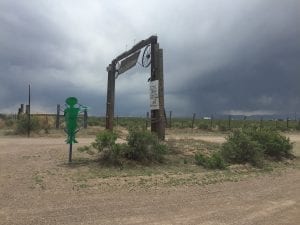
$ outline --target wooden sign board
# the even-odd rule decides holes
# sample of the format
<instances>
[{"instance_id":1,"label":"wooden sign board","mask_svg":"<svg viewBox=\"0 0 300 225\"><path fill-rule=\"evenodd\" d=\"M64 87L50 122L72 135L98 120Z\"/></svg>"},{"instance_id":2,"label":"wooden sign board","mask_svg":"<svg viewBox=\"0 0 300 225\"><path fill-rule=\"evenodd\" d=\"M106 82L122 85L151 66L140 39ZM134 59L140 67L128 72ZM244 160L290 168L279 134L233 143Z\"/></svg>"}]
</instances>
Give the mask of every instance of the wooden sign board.
<instances>
[{"instance_id":1,"label":"wooden sign board","mask_svg":"<svg viewBox=\"0 0 300 225\"><path fill-rule=\"evenodd\" d=\"M136 51L136 52L132 54L123 60L121 62L120 68L118 70L118 75L119 75L125 72L135 66L139 57L140 53L140 51Z\"/></svg>"},{"instance_id":2,"label":"wooden sign board","mask_svg":"<svg viewBox=\"0 0 300 225\"><path fill-rule=\"evenodd\" d=\"M158 110L159 108L159 92L158 94L159 86L159 81L157 80L155 80L150 82L150 109L153 110Z\"/></svg>"}]
</instances>

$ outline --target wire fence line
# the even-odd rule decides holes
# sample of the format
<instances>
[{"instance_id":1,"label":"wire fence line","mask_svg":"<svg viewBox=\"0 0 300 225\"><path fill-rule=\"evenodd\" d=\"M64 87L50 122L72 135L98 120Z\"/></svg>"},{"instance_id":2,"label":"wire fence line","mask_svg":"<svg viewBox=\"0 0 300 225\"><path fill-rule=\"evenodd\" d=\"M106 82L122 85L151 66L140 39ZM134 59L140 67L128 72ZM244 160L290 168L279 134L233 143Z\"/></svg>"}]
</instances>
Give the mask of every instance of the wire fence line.
<instances>
[{"instance_id":1,"label":"wire fence line","mask_svg":"<svg viewBox=\"0 0 300 225\"><path fill-rule=\"evenodd\" d=\"M232 115L216 115L197 117L197 113L193 113L190 117L175 117L171 110L169 113L165 113L165 124L166 128L187 128L209 130L215 130L224 131L232 129L252 126L276 129L284 131L289 130L300 130L300 119L295 118L291 119L289 117L276 119L266 119L262 116L258 117L236 116ZM132 127L136 126L148 128L152 122L148 112L146 112L145 116L135 117L122 116L116 115L114 119L114 126ZM57 110L57 113L39 113L31 114L31 117L35 117L47 122L51 127L60 128L64 122L64 117L61 111ZM78 120L80 124L86 128L89 126L101 126L105 127L106 120L106 116L89 116L86 113L79 115ZM0 114L0 118L8 118L12 120L18 120L20 114Z\"/></svg>"}]
</instances>

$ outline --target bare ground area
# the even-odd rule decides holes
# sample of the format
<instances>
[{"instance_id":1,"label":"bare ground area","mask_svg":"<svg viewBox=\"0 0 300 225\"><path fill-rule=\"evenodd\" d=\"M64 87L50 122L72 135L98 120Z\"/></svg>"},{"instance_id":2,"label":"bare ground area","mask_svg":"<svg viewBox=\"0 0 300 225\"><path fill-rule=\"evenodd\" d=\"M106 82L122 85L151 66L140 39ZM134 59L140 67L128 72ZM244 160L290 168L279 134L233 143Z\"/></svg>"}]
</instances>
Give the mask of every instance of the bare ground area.
<instances>
[{"instance_id":1,"label":"bare ground area","mask_svg":"<svg viewBox=\"0 0 300 225\"><path fill-rule=\"evenodd\" d=\"M244 178L242 172L232 179L220 179L220 177L226 177L226 173L215 173L198 170L194 173L172 175L161 172L155 175L127 175L120 171L120 176L105 177L102 172L101 177L93 175L90 171L86 162L78 152L74 151L74 159L77 159L77 164L67 165L68 149L63 138L20 138L0 137L0 225L27 224L120 224L198 224L209 225L250 224L295 225L300 224L300 173L299 166L290 166L273 172L259 173L254 172ZM216 135L204 135L194 134L191 138L214 142L224 142L224 137ZM295 142L295 150L298 157L300 152L300 134L289 134L291 140ZM91 143L94 138L80 138L78 146ZM181 137L171 134L166 137L172 139ZM299 165L299 158L295 163ZM92 174L88 178L86 174ZM205 182L208 178L210 182Z\"/></svg>"}]
</instances>

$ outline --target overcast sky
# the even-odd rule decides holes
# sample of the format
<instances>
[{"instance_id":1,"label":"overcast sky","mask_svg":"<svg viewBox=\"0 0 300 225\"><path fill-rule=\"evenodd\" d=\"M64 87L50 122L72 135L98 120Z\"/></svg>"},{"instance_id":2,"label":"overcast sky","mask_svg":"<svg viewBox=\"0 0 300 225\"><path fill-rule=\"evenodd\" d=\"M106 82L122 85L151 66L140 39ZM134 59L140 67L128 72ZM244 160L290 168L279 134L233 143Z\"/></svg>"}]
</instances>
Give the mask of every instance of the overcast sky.
<instances>
[{"instance_id":1,"label":"overcast sky","mask_svg":"<svg viewBox=\"0 0 300 225\"><path fill-rule=\"evenodd\" d=\"M190 115L194 112L199 115L222 114L279 114L300 112L300 0L294 0L146 0L87 0L83 1L69 0L28 0L24 1L12 0L0 0L0 113L16 112L21 103L27 103L28 84L32 84L32 112L56 112L56 104L64 104L64 100L70 96L76 96L81 104L89 106L91 114L104 116L105 112L107 77L106 68L113 58L132 47L135 43L152 35L157 35L160 46L164 51L165 107L167 111L172 110L175 115ZM118 77L116 81L116 114L142 116L149 110L149 83L150 69L137 66Z\"/></svg>"}]
</instances>

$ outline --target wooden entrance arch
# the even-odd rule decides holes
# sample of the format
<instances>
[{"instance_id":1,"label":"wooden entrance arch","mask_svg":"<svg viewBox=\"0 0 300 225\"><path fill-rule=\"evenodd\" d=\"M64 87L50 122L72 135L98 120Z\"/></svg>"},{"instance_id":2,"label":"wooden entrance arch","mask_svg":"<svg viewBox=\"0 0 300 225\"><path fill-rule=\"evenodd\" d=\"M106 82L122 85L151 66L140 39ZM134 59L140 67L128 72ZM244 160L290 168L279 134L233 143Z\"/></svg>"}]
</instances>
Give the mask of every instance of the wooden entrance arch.
<instances>
[{"instance_id":1,"label":"wooden entrance arch","mask_svg":"<svg viewBox=\"0 0 300 225\"><path fill-rule=\"evenodd\" d=\"M164 89L163 66L163 50L159 48L159 45L157 41L157 36L150 36L148 39L140 41L140 42L133 46L130 50L126 51L112 60L111 64L107 67L108 77L107 93L106 112L106 129L113 131L114 108L115 100L115 82L117 70L116 65L122 61L131 57L135 53L145 47L150 46L151 50L151 74L150 81L156 81L152 83L158 83L158 107L154 109L151 109L151 132L155 132L162 141L165 137L165 127L164 104Z\"/></svg>"}]
</instances>

